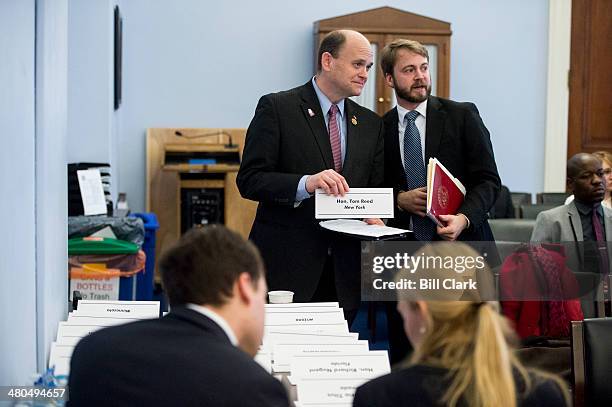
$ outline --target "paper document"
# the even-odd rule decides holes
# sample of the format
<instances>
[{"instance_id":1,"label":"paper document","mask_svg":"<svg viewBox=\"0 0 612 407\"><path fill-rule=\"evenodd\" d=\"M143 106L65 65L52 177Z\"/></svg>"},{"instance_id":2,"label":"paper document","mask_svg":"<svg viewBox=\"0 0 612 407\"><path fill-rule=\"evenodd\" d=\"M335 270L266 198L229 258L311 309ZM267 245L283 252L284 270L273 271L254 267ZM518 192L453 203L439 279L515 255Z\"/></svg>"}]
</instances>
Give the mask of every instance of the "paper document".
<instances>
[{"instance_id":1,"label":"paper document","mask_svg":"<svg viewBox=\"0 0 612 407\"><path fill-rule=\"evenodd\" d=\"M388 236L398 235L411 232L409 230L377 225L369 225L363 221L352 219L336 219L327 221L320 222L320 225L324 228L336 232L359 236L364 236L374 238L378 238Z\"/></svg>"},{"instance_id":2,"label":"paper document","mask_svg":"<svg viewBox=\"0 0 612 407\"><path fill-rule=\"evenodd\" d=\"M88 170L78 170L77 174L84 210L84 215L93 215L106 214L107 212L106 202L99 169L90 169Z\"/></svg>"}]
</instances>

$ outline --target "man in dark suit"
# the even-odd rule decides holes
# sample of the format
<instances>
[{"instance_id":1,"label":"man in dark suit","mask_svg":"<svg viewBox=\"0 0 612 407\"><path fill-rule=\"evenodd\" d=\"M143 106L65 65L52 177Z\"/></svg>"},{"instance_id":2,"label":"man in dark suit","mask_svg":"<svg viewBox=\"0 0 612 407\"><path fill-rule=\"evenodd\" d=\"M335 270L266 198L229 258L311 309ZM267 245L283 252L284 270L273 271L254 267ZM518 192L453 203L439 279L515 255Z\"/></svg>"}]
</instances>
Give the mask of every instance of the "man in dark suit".
<instances>
[{"instance_id":1,"label":"man in dark suit","mask_svg":"<svg viewBox=\"0 0 612 407\"><path fill-rule=\"evenodd\" d=\"M252 359L261 343L263 333L266 287L262 261L255 247L224 227L216 225L190 231L162 257L159 263L163 281L172 309L170 313L160 319L146 320L100 330L82 339L78 344L72 356L69 383L69 406L288 406L287 394L281 384Z\"/></svg>"},{"instance_id":2,"label":"man in dark suit","mask_svg":"<svg viewBox=\"0 0 612 407\"><path fill-rule=\"evenodd\" d=\"M295 302L339 300L349 323L355 318L360 301L360 259L359 242L355 240L343 240L322 230L314 216L314 190L321 187L327 194L344 195L350 187L379 187L383 180L383 135L382 122L376 114L347 99L360 94L366 82L373 59L369 41L356 31L340 30L331 33L323 39L318 54L318 70L316 75L305 84L292 90L266 95L260 99L247 133L241 166L237 178L237 185L243 197L260 202L249 238L260 248L266 266L268 283L271 289L282 289L295 291Z\"/></svg>"},{"instance_id":3,"label":"man in dark suit","mask_svg":"<svg viewBox=\"0 0 612 407\"><path fill-rule=\"evenodd\" d=\"M474 104L457 102L432 96L428 52L423 45L415 41L400 39L386 45L381 54L381 66L387 85L394 89L398 105L384 115L385 135L385 186L393 187L398 211L389 225L413 230L415 240L424 241L437 240L494 241L487 219L487 213L496 200L501 184L495 162L489 134ZM426 168L429 158L437 158L466 188L466 196L457 214L441 215L444 226L438 226L426 216ZM401 321L391 302L388 306L391 354L392 362L398 361L409 347L402 330ZM401 351L395 352L394 345L396 341L400 343L395 348Z\"/></svg>"}]
</instances>

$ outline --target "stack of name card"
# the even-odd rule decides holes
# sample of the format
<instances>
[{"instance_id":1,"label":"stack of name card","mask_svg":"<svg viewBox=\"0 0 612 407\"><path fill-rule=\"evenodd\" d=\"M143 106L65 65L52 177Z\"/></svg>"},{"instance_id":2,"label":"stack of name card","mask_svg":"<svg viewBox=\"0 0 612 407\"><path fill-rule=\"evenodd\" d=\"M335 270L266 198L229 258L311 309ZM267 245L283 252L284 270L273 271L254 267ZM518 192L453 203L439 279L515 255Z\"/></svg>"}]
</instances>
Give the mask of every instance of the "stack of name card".
<instances>
[{"instance_id":1,"label":"stack of name card","mask_svg":"<svg viewBox=\"0 0 612 407\"><path fill-rule=\"evenodd\" d=\"M368 341L358 340L358 333L350 333L342 310L337 302L322 303L267 304L264 339L256 360L270 372L283 375L290 384L296 386L297 398L295 405L304 407L326 405L351 406L356 388L367 381L390 372L388 356L387 351L369 351Z\"/></svg>"},{"instance_id":2,"label":"stack of name card","mask_svg":"<svg viewBox=\"0 0 612 407\"><path fill-rule=\"evenodd\" d=\"M81 300L78 304L78 309L70 313L67 321L59 322L56 341L51 344L49 367L55 366L55 376L68 376L71 356L75 346L83 337L97 330L107 327L135 321L142 319L158 318L160 305L158 301L111 301Z\"/></svg>"}]
</instances>

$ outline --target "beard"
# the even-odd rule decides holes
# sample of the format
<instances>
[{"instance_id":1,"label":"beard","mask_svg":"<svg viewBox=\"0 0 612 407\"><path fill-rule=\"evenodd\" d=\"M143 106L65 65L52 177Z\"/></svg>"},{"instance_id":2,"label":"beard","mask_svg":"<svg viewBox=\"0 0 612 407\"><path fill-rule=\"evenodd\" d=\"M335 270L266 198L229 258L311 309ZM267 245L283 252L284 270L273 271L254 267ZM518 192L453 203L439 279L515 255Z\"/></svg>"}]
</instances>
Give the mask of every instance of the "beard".
<instances>
[{"instance_id":1,"label":"beard","mask_svg":"<svg viewBox=\"0 0 612 407\"><path fill-rule=\"evenodd\" d=\"M393 78L395 92L398 97L411 103L421 103L425 101L429 97L431 93L431 84L427 84L425 95L419 93L413 92L414 87L424 86L423 82L415 83L411 88L400 88L397 83Z\"/></svg>"}]
</instances>

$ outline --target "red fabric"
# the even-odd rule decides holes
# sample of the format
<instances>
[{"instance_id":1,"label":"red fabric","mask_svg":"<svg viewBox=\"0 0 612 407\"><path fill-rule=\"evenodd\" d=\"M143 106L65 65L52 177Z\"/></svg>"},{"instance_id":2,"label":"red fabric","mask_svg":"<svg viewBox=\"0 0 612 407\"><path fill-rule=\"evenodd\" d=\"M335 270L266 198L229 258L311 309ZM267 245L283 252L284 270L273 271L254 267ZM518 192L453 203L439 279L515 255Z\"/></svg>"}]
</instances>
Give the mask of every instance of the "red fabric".
<instances>
[{"instance_id":1,"label":"red fabric","mask_svg":"<svg viewBox=\"0 0 612 407\"><path fill-rule=\"evenodd\" d=\"M500 277L501 303L503 314L514 322L517 332L521 338L536 336L567 337L570 332L570 321L582 320L584 318L579 300L567 298L577 298L579 291L578 283L572 273L565 265L565 258L562 254L536 246L521 248L505 259L500 271ZM556 300L543 301L543 297ZM534 265L535 260L538 264Z\"/></svg>"}]
</instances>

